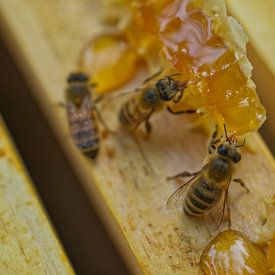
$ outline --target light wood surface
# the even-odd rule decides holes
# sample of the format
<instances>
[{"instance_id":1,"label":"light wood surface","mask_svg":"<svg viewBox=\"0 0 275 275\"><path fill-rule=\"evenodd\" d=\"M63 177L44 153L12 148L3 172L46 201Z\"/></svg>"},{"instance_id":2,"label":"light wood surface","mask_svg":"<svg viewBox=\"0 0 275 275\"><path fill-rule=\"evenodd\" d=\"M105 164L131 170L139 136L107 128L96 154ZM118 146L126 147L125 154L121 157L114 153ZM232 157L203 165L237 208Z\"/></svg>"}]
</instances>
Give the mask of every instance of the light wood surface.
<instances>
[{"instance_id":1,"label":"light wood surface","mask_svg":"<svg viewBox=\"0 0 275 275\"><path fill-rule=\"evenodd\" d=\"M275 50L274 52L275 40L274 30L275 22L275 0L269 0L261 1L257 0L227 0L229 10L241 23L248 34L250 39L250 42L248 48L248 52L254 67L253 73L255 81L257 85L257 90L263 103L266 107L268 112L268 118L264 127L266 133L265 136L270 142L272 145L273 154L275 151L275 130L274 126L275 116L275 61Z\"/></svg>"},{"instance_id":2,"label":"light wood surface","mask_svg":"<svg viewBox=\"0 0 275 275\"><path fill-rule=\"evenodd\" d=\"M67 123L64 110L56 107L56 103L64 100L64 88L66 75L75 68L79 53L86 42L95 34L102 32L97 19L99 12L96 1L87 0L77 1L57 0L53 1L19 0L0 0L2 31L22 71L29 82L32 90L69 159L87 193L117 245L124 259L134 274L199 274L197 265L201 252L210 238L203 221L190 219L183 215L182 210L168 211L165 206L167 198L179 185L175 182L167 182L166 177L184 170L195 171L199 169L206 154L207 136L200 130L192 127L192 122L188 118L175 117L165 113L157 115L153 118L153 132L149 139L145 141L140 132L135 138L120 130L117 135L108 137L103 140L100 154L95 163L86 159L74 147L68 135ZM275 191L275 166L273 158L259 136L256 134L251 137L250 141L255 149L254 153L244 150L242 160L237 168L237 176L243 178L252 192L247 196L238 185L232 184L230 192L232 203L232 221L234 229L239 229L255 239L255 230L261 225L264 212L262 197ZM117 129L117 112L120 102L114 101L102 114L112 128Z\"/></svg>"},{"instance_id":3,"label":"light wood surface","mask_svg":"<svg viewBox=\"0 0 275 275\"><path fill-rule=\"evenodd\" d=\"M275 73L275 64L273 61L275 56L274 49L275 40L273 27L275 23L275 4L274 0L267 0L263 1L253 0L227 0L227 4L230 12L240 21L248 34L254 48L256 49L263 60L269 67L271 71Z\"/></svg>"},{"instance_id":4,"label":"light wood surface","mask_svg":"<svg viewBox=\"0 0 275 275\"><path fill-rule=\"evenodd\" d=\"M60 245L34 189L27 173L9 137L2 120L0 119L0 220L0 274L7 274L74 274L69 262Z\"/></svg>"}]
</instances>

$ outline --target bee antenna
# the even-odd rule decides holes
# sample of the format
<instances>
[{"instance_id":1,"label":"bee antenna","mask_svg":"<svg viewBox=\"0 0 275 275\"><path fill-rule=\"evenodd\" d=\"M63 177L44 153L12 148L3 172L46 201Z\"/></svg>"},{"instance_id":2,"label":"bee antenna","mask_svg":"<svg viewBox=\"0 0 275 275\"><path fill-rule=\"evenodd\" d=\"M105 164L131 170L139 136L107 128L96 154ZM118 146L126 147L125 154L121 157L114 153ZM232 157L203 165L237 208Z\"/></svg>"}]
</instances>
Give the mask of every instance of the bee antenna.
<instances>
[{"instance_id":1,"label":"bee antenna","mask_svg":"<svg viewBox=\"0 0 275 275\"><path fill-rule=\"evenodd\" d=\"M236 146L237 148L242 147L244 147L245 143L245 137L242 143L242 144Z\"/></svg>"},{"instance_id":2,"label":"bee antenna","mask_svg":"<svg viewBox=\"0 0 275 275\"><path fill-rule=\"evenodd\" d=\"M163 67L160 67L159 71L157 73L158 75L162 73L164 69Z\"/></svg>"},{"instance_id":3,"label":"bee antenna","mask_svg":"<svg viewBox=\"0 0 275 275\"><path fill-rule=\"evenodd\" d=\"M226 139L230 144L231 142L228 136L226 126L224 122L223 127L224 125L224 131L226 138Z\"/></svg>"}]
</instances>

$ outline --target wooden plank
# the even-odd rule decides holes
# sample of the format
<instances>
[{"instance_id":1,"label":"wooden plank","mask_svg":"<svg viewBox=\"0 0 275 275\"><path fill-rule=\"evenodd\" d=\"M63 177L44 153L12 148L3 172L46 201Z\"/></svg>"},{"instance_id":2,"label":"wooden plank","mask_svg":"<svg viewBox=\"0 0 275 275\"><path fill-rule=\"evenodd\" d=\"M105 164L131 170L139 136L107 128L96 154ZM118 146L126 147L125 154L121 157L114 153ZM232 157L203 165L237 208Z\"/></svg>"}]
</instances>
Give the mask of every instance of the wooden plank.
<instances>
[{"instance_id":1,"label":"wooden plank","mask_svg":"<svg viewBox=\"0 0 275 275\"><path fill-rule=\"evenodd\" d=\"M275 2L271 0L260 1L256 0L228 0L227 2L229 10L233 16L235 16L241 23L248 34L251 42L249 45L248 52L254 67L253 73L255 81L257 85L257 90L263 102L267 109L269 117L264 126L265 136L272 146L273 153L275 150L275 130L273 126L275 118L275 92L274 94L275 86L275 53L274 51L275 39L273 26L275 26L275 18L274 14L275 6Z\"/></svg>"},{"instance_id":2,"label":"wooden plank","mask_svg":"<svg viewBox=\"0 0 275 275\"><path fill-rule=\"evenodd\" d=\"M74 274L69 262L51 226L49 221L23 165L9 137L2 120L0 119L0 220L0 255L0 264L1 274Z\"/></svg>"},{"instance_id":3,"label":"wooden plank","mask_svg":"<svg viewBox=\"0 0 275 275\"><path fill-rule=\"evenodd\" d=\"M101 31L97 18L98 12L97 1L86 0L80 1L38 1L0 0L2 30L18 63L29 82L38 101L77 174L106 226L112 236L125 260L134 274L198 274L197 263L201 252L210 237L206 228L200 220L192 220L184 217L181 211L168 211L165 206L166 200L178 185L166 181L167 176L183 170L197 171L201 166L206 152L207 136L201 130L190 128L191 122L184 118L161 114L153 119L153 132L149 140L145 140L140 136L133 138L121 130L117 136L109 137L103 141L101 152L95 164L88 160L79 153L72 144L69 138L64 138L68 132L65 111L55 106L58 101L63 101L64 81L67 74L75 68L79 52L92 35ZM233 228L243 231L253 238L262 221L261 216L264 210L262 196L275 192L275 165L272 157L259 136L255 134L251 138L255 152L244 151L243 158L237 170L238 177L242 177L251 190L251 195L245 195L239 187L233 184L231 191ZM117 127L116 113L119 103L115 102L102 114L113 128ZM107 154L110 150L114 150L114 155Z\"/></svg>"},{"instance_id":4,"label":"wooden plank","mask_svg":"<svg viewBox=\"0 0 275 275\"><path fill-rule=\"evenodd\" d=\"M248 34L253 46L258 52L263 60L269 67L272 72L275 72L275 65L273 61L275 56L274 49L275 38L274 35L274 31L272 27L275 23L274 11L275 7L275 2L272 0L261 1L253 0L228 0L227 3L229 10L241 23L245 29Z\"/></svg>"}]
</instances>

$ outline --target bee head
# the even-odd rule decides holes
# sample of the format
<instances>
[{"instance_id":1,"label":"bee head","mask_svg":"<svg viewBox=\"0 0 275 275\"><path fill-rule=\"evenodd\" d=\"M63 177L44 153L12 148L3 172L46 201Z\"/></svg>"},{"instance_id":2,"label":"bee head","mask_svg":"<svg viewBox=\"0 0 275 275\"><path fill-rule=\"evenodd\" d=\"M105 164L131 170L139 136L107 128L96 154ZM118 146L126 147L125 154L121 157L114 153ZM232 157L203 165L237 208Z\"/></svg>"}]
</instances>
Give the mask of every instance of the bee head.
<instances>
[{"instance_id":1,"label":"bee head","mask_svg":"<svg viewBox=\"0 0 275 275\"><path fill-rule=\"evenodd\" d=\"M233 136L229 137L228 136L225 124L224 125L224 130L226 138L226 141L218 146L217 150L218 154L226 157L233 161L235 163L239 162L241 159L241 153L239 149L237 148L242 147L245 145L245 139L242 144L238 144L238 140Z\"/></svg>"},{"instance_id":2,"label":"bee head","mask_svg":"<svg viewBox=\"0 0 275 275\"><path fill-rule=\"evenodd\" d=\"M85 73L79 72L73 72L72 74L71 72L67 79L67 82L70 83L76 82L80 82L84 83L89 81L87 80L89 80L87 75Z\"/></svg>"},{"instance_id":3,"label":"bee head","mask_svg":"<svg viewBox=\"0 0 275 275\"><path fill-rule=\"evenodd\" d=\"M150 88L148 89L146 89L143 96L144 103L149 107L153 107L158 104L159 100L159 96L158 95L155 91L154 89Z\"/></svg>"},{"instance_id":4,"label":"bee head","mask_svg":"<svg viewBox=\"0 0 275 275\"><path fill-rule=\"evenodd\" d=\"M156 86L160 99L164 101L169 101L171 100L180 92L186 87L186 82L175 81L174 79L169 76L166 77L157 81Z\"/></svg>"},{"instance_id":5,"label":"bee head","mask_svg":"<svg viewBox=\"0 0 275 275\"><path fill-rule=\"evenodd\" d=\"M238 148L233 144L227 143L229 142L224 142L224 143L219 145L217 149L218 154L226 157L233 161L235 163L239 162L241 159L241 154Z\"/></svg>"},{"instance_id":6,"label":"bee head","mask_svg":"<svg viewBox=\"0 0 275 275\"><path fill-rule=\"evenodd\" d=\"M77 107L81 104L83 97L87 95L91 96L91 93L89 93L90 83L89 85L89 80L87 75L81 72L73 72L68 76L67 81L68 85L66 91L67 94L70 99L70 100L74 102Z\"/></svg>"}]
</instances>

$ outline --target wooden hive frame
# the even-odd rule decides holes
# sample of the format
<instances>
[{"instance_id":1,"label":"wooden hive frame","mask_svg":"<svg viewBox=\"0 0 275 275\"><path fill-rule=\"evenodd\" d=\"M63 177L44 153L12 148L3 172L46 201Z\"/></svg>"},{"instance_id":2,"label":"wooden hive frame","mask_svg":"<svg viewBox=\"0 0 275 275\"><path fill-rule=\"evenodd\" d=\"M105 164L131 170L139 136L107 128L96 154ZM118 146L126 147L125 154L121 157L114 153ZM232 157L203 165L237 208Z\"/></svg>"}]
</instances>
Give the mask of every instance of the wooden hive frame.
<instances>
[{"instance_id":1,"label":"wooden hive frame","mask_svg":"<svg viewBox=\"0 0 275 275\"><path fill-rule=\"evenodd\" d=\"M0 236L1 241L0 246L1 255L0 264L2 274L40 274L44 273L53 274L75 274L58 240L38 197L30 179L16 151L2 119L0 118L0 185L1 189L0 196L1 229Z\"/></svg>"},{"instance_id":2,"label":"wooden hive frame","mask_svg":"<svg viewBox=\"0 0 275 275\"><path fill-rule=\"evenodd\" d=\"M140 136L133 137L121 131L116 135L103 140L102 149L96 162L89 161L76 150L68 136L67 122L64 109L56 107L57 103L64 100L64 85L67 74L74 69L79 53L84 45L93 35L102 32L95 13L97 2L88 0L78 1L39 1L1 0L0 5L2 30L10 48L32 89L33 93L50 124L93 204L96 208L123 257L134 274L196 274L198 270L197 264L200 254L210 237L203 223L199 220L191 220L183 216L181 210L168 211L165 206L167 198L177 187L177 183L165 181L167 176L183 170L195 171L200 168L206 152L207 136L201 131L191 127L188 118L176 117L163 113L153 118L153 133L147 141ZM255 134L250 138L256 152L245 151L241 162L237 170L237 175L245 180L251 191L251 195L245 195L239 186L232 184L230 195L232 202L239 201L232 204L232 216L233 228L238 229L253 237L255 229L262 223L261 217L264 212L262 197L275 191L275 166L273 158L259 136ZM110 125L117 127L116 113L119 104L114 102L103 114Z\"/></svg>"}]
</instances>

